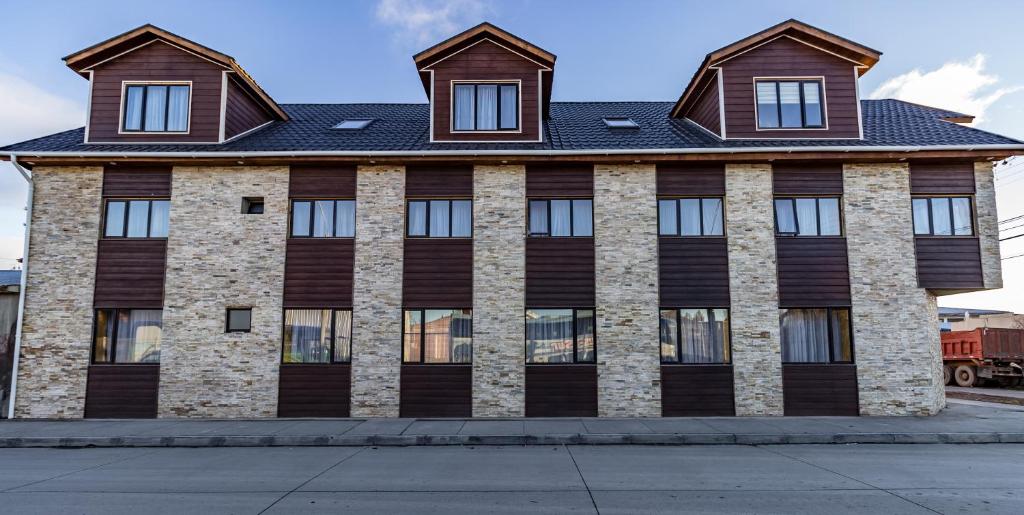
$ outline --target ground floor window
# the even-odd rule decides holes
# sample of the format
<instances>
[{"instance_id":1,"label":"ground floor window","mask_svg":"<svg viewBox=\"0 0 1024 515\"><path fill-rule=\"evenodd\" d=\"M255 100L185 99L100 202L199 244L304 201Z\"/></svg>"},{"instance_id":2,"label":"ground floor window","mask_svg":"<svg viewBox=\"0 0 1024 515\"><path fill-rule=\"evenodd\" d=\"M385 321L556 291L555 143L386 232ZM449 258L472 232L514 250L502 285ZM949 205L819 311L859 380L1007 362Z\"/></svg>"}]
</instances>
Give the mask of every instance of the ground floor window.
<instances>
[{"instance_id":1,"label":"ground floor window","mask_svg":"<svg viewBox=\"0 0 1024 515\"><path fill-rule=\"evenodd\" d=\"M660 326L661 362L666 363L705 364L730 363L730 342L729 313L727 309L684 308L682 309L661 309L660 314Z\"/></svg>"},{"instance_id":2,"label":"ground floor window","mask_svg":"<svg viewBox=\"0 0 1024 515\"><path fill-rule=\"evenodd\" d=\"M403 363L438 364L468 364L472 362L472 309L455 308L457 309L425 309L405 310L403 317Z\"/></svg>"},{"instance_id":3,"label":"ground floor window","mask_svg":"<svg viewBox=\"0 0 1024 515\"><path fill-rule=\"evenodd\" d=\"M783 363L853 363L852 337L850 319L850 310L846 308L789 308L780 310L780 318L782 353Z\"/></svg>"},{"instance_id":4,"label":"ground floor window","mask_svg":"<svg viewBox=\"0 0 1024 515\"><path fill-rule=\"evenodd\" d=\"M284 317L282 363L346 363L351 361L352 310L322 309L286 309Z\"/></svg>"},{"instance_id":5,"label":"ground floor window","mask_svg":"<svg viewBox=\"0 0 1024 515\"><path fill-rule=\"evenodd\" d=\"M532 364L551 364L596 363L594 309L586 309L527 309L526 314L526 362Z\"/></svg>"},{"instance_id":6,"label":"ground floor window","mask_svg":"<svg viewBox=\"0 0 1024 515\"><path fill-rule=\"evenodd\" d=\"M160 344L162 332L162 309L97 309L95 315L95 324L93 348L93 363L160 363Z\"/></svg>"}]
</instances>

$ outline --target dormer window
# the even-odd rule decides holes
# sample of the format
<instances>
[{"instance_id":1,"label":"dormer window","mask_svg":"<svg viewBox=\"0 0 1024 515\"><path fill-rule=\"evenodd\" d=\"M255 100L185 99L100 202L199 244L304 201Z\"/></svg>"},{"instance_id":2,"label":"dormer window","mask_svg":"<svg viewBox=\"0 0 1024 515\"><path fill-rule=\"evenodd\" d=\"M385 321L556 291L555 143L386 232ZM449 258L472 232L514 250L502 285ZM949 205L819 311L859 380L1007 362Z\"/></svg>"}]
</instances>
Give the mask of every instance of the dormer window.
<instances>
[{"instance_id":1,"label":"dormer window","mask_svg":"<svg viewBox=\"0 0 1024 515\"><path fill-rule=\"evenodd\" d=\"M453 81L452 131L519 131L519 82L489 83L465 83Z\"/></svg>"},{"instance_id":2,"label":"dormer window","mask_svg":"<svg viewBox=\"0 0 1024 515\"><path fill-rule=\"evenodd\" d=\"M185 133L189 132L190 89L191 83L168 83L124 84L122 110L122 133L138 132Z\"/></svg>"},{"instance_id":3,"label":"dormer window","mask_svg":"<svg viewBox=\"0 0 1024 515\"><path fill-rule=\"evenodd\" d=\"M758 129L824 129L824 108L821 79L802 80L755 80L756 88Z\"/></svg>"}]
</instances>

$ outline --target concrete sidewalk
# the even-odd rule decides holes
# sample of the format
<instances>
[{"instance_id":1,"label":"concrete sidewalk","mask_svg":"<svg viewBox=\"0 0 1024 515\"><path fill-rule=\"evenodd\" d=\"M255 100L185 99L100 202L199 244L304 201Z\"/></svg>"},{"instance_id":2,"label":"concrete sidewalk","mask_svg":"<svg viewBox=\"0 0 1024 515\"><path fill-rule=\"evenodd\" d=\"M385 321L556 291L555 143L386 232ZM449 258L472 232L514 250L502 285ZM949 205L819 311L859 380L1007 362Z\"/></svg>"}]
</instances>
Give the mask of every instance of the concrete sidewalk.
<instances>
[{"instance_id":1,"label":"concrete sidewalk","mask_svg":"<svg viewBox=\"0 0 1024 515\"><path fill-rule=\"evenodd\" d=\"M660 445L731 444L928 443L1024 443L1024 412L961 404L953 404L935 417L740 417L618 419L577 418L549 419L328 419L218 420L93 420L59 421L20 420L0 422L0 447L228 447L291 446L431 446L454 445L608 445L639 444Z\"/></svg>"}]
</instances>

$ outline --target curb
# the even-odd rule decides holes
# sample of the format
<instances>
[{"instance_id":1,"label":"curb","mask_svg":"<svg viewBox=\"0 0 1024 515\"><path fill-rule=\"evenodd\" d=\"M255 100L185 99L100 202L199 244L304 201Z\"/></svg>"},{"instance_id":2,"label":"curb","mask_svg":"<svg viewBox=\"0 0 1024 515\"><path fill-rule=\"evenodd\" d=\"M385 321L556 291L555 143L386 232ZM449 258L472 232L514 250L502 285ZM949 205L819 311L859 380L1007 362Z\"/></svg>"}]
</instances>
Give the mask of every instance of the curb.
<instances>
[{"instance_id":1,"label":"curb","mask_svg":"<svg viewBox=\"0 0 1024 515\"><path fill-rule=\"evenodd\" d=\"M537 445L782 445L805 444L961 444L1024 443L1024 433L880 433L776 434L678 433L674 434L551 434L529 435L359 435L255 436L135 436L99 437L0 437L0 448L45 448L188 447L192 448L225 447L373 446L379 447L430 446L514 446Z\"/></svg>"}]
</instances>

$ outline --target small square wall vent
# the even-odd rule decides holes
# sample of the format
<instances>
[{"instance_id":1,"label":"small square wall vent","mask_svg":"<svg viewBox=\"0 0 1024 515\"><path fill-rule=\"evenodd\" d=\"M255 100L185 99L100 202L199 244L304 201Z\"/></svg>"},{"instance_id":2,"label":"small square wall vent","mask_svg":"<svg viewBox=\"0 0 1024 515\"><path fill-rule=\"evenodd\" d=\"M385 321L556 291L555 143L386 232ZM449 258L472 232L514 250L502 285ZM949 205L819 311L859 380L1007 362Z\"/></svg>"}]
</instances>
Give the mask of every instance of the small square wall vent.
<instances>
[{"instance_id":1,"label":"small square wall vent","mask_svg":"<svg viewBox=\"0 0 1024 515\"><path fill-rule=\"evenodd\" d=\"M603 120L607 127L617 129L638 129L639 125L633 120L627 117L605 117Z\"/></svg>"},{"instance_id":2,"label":"small square wall vent","mask_svg":"<svg viewBox=\"0 0 1024 515\"><path fill-rule=\"evenodd\" d=\"M364 129L374 121L371 119L345 119L333 127L334 129L345 130L357 130Z\"/></svg>"}]
</instances>

